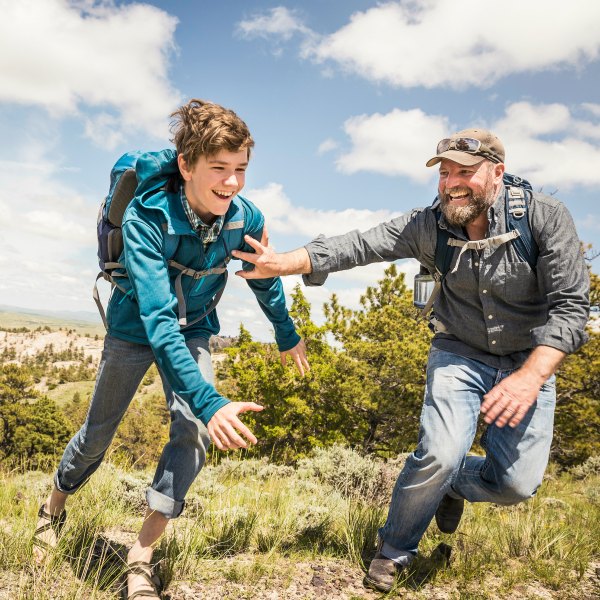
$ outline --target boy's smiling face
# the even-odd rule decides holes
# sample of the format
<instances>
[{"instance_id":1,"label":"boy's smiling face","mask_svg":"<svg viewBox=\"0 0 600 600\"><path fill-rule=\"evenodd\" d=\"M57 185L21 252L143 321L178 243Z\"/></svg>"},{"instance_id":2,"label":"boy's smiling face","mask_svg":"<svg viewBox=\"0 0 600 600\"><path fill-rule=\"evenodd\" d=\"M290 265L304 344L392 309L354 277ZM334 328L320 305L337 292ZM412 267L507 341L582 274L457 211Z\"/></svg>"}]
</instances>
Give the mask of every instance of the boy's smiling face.
<instances>
[{"instance_id":1,"label":"boy's smiling face","mask_svg":"<svg viewBox=\"0 0 600 600\"><path fill-rule=\"evenodd\" d=\"M178 155L178 163L181 174L184 180L184 190L189 204L193 211L207 224L211 224L217 216L225 215L233 199L242 189L245 183L245 172L248 165L248 153L247 148L236 152L221 150L217 154L209 156L202 155L190 171L185 160L181 154Z\"/></svg>"}]
</instances>

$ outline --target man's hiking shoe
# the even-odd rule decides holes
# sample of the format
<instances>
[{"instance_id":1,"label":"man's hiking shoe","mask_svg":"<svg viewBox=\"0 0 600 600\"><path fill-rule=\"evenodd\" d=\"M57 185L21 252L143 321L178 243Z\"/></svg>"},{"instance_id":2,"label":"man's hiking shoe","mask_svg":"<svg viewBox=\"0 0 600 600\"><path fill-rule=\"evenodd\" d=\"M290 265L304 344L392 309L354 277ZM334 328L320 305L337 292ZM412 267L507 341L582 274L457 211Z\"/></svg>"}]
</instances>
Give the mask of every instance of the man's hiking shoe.
<instances>
[{"instance_id":1,"label":"man's hiking shoe","mask_svg":"<svg viewBox=\"0 0 600 600\"><path fill-rule=\"evenodd\" d=\"M440 531L444 533L454 533L459 525L464 508L464 499L456 499L446 494L442 499L439 504L435 514L435 520Z\"/></svg>"},{"instance_id":2,"label":"man's hiking shoe","mask_svg":"<svg viewBox=\"0 0 600 600\"><path fill-rule=\"evenodd\" d=\"M397 581L397 577L403 566L387 558L378 551L375 555L371 562L368 572L363 581L365 586L382 592L389 592L393 587Z\"/></svg>"}]
</instances>

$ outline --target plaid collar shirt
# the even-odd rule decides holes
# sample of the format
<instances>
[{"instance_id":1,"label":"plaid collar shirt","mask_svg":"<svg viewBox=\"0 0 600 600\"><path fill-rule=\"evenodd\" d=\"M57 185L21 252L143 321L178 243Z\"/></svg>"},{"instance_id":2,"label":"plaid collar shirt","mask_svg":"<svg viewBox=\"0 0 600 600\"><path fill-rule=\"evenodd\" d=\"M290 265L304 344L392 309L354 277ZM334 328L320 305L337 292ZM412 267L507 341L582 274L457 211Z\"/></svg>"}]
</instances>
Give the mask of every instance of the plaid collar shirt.
<instances>
[{"instance_id":1,"label":"plaid collar shirt","mask_svg":"<svg viewBox=\"0 0 600 600\"><path fill-rule=\"evenodd\" d=\"M222 229L224 221L224 216L218 216L212 225L205 224L202 220L193 210L189 204L184 191L184 187L183 184L180 188L180 196L183 208L193 229L198 233L202 241L205 246L215 241Z\"/></svg>"}]
</instances>

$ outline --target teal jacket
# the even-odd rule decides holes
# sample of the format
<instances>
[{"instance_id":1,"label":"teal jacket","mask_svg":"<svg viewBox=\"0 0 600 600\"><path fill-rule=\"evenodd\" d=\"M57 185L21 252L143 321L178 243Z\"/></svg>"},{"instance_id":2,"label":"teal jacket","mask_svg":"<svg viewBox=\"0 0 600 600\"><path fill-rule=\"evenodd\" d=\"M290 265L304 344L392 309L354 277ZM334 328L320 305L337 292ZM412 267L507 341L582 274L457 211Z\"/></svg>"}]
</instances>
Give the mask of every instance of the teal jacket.
<instances>
[{"instance_id":1,"label":"teal jacket","mask_svg":"<svg viewBox=\"0 0 600 600\"><path fill-rule=\"evenodd\" d=\"M205 381L185 344L185 340L197 337L209 338L220 331L216 309L195 324L183 329L179 326L175 279L180 272L167 264L168 258L197 271L222 266L233 249L253 251L243 240L245 233L260 241L264 224L264 216L251 202L240 196L235 198L225 216L224 226L218 238L204 249L201 239L192 228L183 208L178 191L165 191L166 182L179 173L174 149L144 154L136 162L138 185L135 197L126 210L122 225L124 251L120 259L129 277L118 280L123 289L115 288L107 308L108 334L121 339L151 346L160 369L175 392L188 402L194 415L206 425L217 410L229 402ZM293 348L300 340L286 308L283 287L279 277L261 280L247 280L262 310L274 327L276 341L281 352ZM225 274L217 274L198 279L182 276L183 292L187 305L188 323L203 314L215 294L225 284ZM243 228L231 232L226 230L227 222L243 220Z\"/></svg>"}]
</instances>

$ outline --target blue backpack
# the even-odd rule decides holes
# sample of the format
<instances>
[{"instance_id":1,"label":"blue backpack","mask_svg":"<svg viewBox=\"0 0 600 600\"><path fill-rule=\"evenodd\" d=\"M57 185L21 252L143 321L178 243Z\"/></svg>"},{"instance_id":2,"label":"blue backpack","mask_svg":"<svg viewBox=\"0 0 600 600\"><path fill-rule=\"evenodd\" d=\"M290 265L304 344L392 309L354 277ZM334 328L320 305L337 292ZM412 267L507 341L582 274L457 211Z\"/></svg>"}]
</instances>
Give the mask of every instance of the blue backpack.
<instances>
[{"instance_id":1,"label":"blue backpack","mask_svg":"<svg viewBox=\"0 0 600 600\"><path fill-rule=\"evenodd\" d=\"M128 278L123 264L119 260L124 248L121 227L125 210L134 197L138 185L135 167L137 160L144 153L140 151L132 151L122 155L111 169L109 190L100 207L97 223L98 255L100 270L96 278L93 290L93 297L106 329L108 329L105 311L100 300L97 284L99 279L103 279L111 283L111 293L116 286L124 293L128 293L118 282L118 278ZM169 266L174 268L180 272L175 281L175 287L178 303L178 319L181 328L188 327L201 320L215 309L223 293L227 280L227 265L231 258L230 250L241 247L243 236L244 220L231 220L225 223L220 238L225 247L226 259L222 265L199 271L187 267L173 260L179 244L180 235L169 234L164 226L165 245L165 257ZM202 315L190 322L187 321L186 304L181 281L184 275L196 279L217 274L224 274L223 283Z\"/></svg>"}]
</instances>

